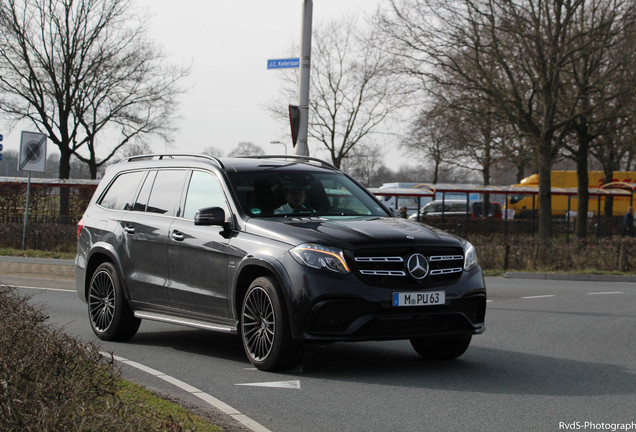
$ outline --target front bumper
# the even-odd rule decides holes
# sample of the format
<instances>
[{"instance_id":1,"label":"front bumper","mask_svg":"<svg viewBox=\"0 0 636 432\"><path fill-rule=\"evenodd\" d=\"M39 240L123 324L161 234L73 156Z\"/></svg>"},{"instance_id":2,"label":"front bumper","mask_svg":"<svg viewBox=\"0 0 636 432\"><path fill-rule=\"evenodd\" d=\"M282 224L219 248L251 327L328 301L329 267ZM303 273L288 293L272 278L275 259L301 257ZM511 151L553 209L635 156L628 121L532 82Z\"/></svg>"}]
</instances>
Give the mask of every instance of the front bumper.
<instances>
[{"instance_id":1,"label":"front bumper","mask_svg":"<svg viewBox=\"0 0 636 432\"><path fill-rule=\"evenodd\" d=\"M305 321L305 339L310 340L358 341L369 340L384 340L412 338L447 335L481 334L485 329L484 323L486 299L486 294L477 294L449 301L446 305L400 308L380 303L370 303L359 301L327 300L316 303Z\"/></svg>"},{"instance_id":2,"label":"front bumper","mask_svg":"<svg viewBox=\"0 0 636 432\"><path fill-rule=\"evenodd\" d=\"M369 285L353 274L343 275L303 267L296 263L283 263L288 272L290 286L286 287L292 336L296 341L319 342L381 340L394 340L449 335L469 335L482 333L485 329L486 289L481 269L477 267L468 272L463 272L461 278L450 284L429 286L418 284L408 287L403 284L394 288ZM423 291L427 290L444 290L446 294L445 304L436 306L394 307L392 303L393 292L404 291Z\"/></svg>"}]
</instances>

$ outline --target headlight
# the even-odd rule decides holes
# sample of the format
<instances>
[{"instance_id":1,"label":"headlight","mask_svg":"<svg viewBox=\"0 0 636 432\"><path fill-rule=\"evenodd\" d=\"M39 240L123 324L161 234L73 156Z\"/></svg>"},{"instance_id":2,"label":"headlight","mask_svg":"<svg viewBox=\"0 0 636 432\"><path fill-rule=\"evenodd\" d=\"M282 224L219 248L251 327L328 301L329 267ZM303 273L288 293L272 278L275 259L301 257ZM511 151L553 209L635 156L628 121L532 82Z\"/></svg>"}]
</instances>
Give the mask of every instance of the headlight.
<instances>
[{"instance_id":1,"label":"headlight","mask_svg":"<svg viewBox=\"0 0 636 432\"><path fill-rule=\"evenodd\" d=\"M466 242L464 246L464 270L466 271L470 270L478 265L478 260L475 248L470 242Z\"/></svg>"},{"instance_id":2,"label":"headlight","mask_svg":"<svg viewBox=\"0 0 636 432\"><path fill-rule=\"evenodd\" d=\"M291 255L298 263L312 268L321 269L326 269L338 273L344 274L351 273L345 261L343 251L339 249L315 244L302 244L290 250Z\"/></svg>"}]
</instances>

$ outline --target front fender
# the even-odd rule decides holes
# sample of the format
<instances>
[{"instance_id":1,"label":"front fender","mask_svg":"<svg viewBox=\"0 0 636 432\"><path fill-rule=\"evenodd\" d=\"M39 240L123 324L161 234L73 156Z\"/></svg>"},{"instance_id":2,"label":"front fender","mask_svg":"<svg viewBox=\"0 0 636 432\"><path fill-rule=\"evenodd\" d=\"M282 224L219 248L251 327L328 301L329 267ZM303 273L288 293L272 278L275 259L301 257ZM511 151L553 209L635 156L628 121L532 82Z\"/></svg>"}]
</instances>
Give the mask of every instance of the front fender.
<instances>
[{"instance_id":1,"label":"front fender","mask_svg":"<svg viewBox=\"0 0 636 432\"><path fill-rule=\"evenodd\" d=\"M234 316L238 321L243 297L252 281L258 277L265 276L271 276L276 280L281 289L288 312L288 317L293 303L293 289L289 275L281 262L273 256L269 255L248 255L241 260L235 267L234 275L230 275L231 285L234 294L229 296L230 304L230 309L235 314Z\"/></svg>"}]
</instances>

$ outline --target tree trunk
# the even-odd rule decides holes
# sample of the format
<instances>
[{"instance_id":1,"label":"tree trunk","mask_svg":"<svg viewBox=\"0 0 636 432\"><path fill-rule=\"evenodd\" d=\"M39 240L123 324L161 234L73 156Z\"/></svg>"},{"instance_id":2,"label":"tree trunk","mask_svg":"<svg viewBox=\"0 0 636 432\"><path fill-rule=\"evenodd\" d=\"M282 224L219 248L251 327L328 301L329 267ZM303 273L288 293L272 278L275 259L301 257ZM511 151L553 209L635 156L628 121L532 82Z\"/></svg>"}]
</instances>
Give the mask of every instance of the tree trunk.
<instances>
[{"instance_id":1,"label":"tree trunk","mask_svg":"<svg viewBox=\"0 0 636 432\"><path fill-rule=\"evenodd\" d=\"M60 223L70 223L70 217L69 188L61 187L60 190L60 198L59 219ZM71 150L60 145L59 178L62 179L70 179L70 164Z\"/></svg>"},{"instance_id":2,"label":"tree trunk","mask_svg":"<svg viewBox=\"0 0 636 432\"><path fill-rule=\"evenodd\" d=\"M578 139L578 147L575 154L577 166L577 192L578 196L577 213L575 232L576 238L585 238L587 233L587 214L589 206L589 181L588 166L589 146L592 140L589 134L579 128Z\"/></svg>"}]
</instances>

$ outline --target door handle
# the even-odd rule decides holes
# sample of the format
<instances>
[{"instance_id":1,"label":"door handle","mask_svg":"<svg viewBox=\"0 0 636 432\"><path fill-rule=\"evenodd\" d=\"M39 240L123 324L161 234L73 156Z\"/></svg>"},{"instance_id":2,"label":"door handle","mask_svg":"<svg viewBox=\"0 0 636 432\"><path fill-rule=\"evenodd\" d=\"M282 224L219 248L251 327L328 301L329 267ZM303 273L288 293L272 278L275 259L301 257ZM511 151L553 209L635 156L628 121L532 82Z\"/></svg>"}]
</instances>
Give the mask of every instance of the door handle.
<instances>
[{"instance_id":1,"label":"door handle","mask_svg":"<svg viewBox=\"0 0 636 432\"><path fill-rule=\"evenodd\" d=\"M173 230L171 234L172 239L176 241L183 241L184 239L184 234L176 230Z\"/></svg>"},{"instance_id":2,"label":"door handle","mask_svg":"<svg viewBox=\"0 0 636 432\"><path fill-rule=\"evenodd\" d=\"M127 234L131 234L131 235L135 233L135 229L134 226L130 225L131 224L127 224L124 226L124 230Z\"/></svg>"}]
</instances>

